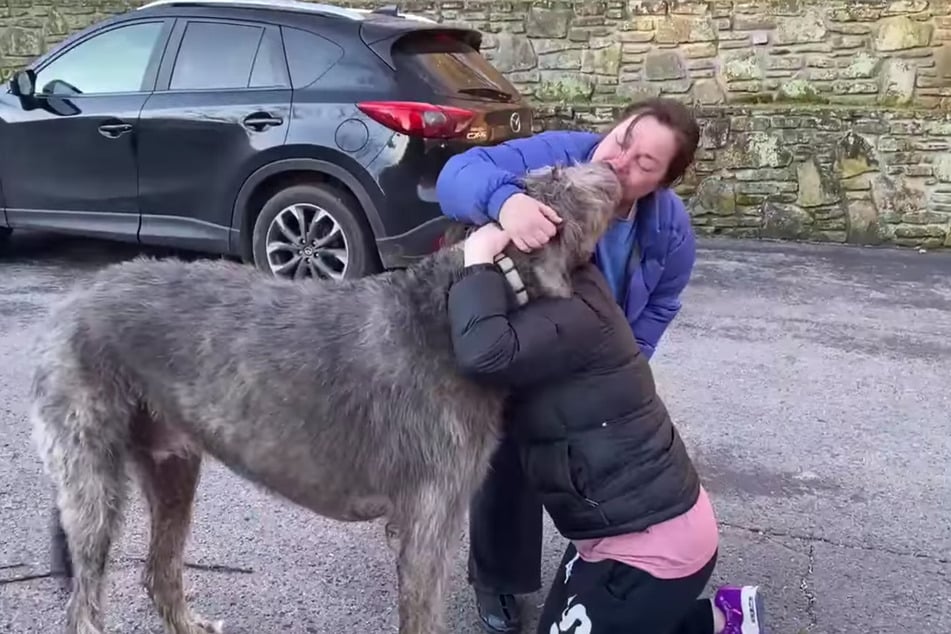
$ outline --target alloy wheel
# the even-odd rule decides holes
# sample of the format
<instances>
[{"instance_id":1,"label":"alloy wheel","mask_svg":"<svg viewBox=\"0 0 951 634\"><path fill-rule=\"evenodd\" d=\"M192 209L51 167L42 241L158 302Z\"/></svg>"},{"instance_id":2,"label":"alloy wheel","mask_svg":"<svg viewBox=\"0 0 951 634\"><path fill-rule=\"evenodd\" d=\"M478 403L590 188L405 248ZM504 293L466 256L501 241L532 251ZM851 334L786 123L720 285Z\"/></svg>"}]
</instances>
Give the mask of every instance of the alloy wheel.
<instances>
[{"instance_id":1,"label":"alloy wheel","mask_svg":"<svg viewBox=\"0 0 951 634\"><path fill-rule=\"evenodd\" d=\"M277 214L268 227L265 240L268 265L274 275L297 280L309 278L326 279L342 279L347 271L349 250L346 236L337 220L323 208L309 203L297 203L284 208Z\"/></svg>"}]
</instances>

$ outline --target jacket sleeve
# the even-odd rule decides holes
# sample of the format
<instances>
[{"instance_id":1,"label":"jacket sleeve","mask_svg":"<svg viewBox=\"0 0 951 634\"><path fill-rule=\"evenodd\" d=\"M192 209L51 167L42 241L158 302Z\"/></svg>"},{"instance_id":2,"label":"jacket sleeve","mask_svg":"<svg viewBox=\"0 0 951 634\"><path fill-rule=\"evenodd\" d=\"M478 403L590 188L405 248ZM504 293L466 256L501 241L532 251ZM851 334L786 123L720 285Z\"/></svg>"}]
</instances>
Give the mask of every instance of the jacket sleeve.
<instances>
[{"instance_id":1,"label":"jacket sleeve","mask_svg":"<svg viewBox=\"0 0 951 634\"><path fill-rule=\"evenodd\" d=\"M678 198L675 203L680 207L677 213L677 222L668 252L663 275L643 310L631 324L634 335L643 352L649 359L653 356L660 339L681 309L681 295L690 279L696 258L696 242L689 215Z\"/></svg>"},{"instance_id":2,"label":"jacket sleeve","mask_svg":"<svg viewBox=\"0 0 951 634\"><path fill-rule=\"evenodd\" d=\"M461 278L450 289L448 304L453 349L457 365L462 373L480 381L512 386L536 383L562 375L572 370L579 356L573 353L580 343L589 339L584 331L585 319L579 320L582 311L589 311L581 299L539 299L517 310L512 310L505 277L492 265L477 265L468 268Z\"/></svg>"},{"instance_id":3,"label":"jacket sleeve","mask_svg":"<svg viewBox=\"0 0 951 634\"><path fill-rule=\"evenodd\" d=\"M441 170L436 183L437 198L443 214L457 221L478 225L497 220L502 205L511 195L524 191L519 179L528 171L557 163L566 163L576 159L580 160L586 147L591 144L592 135L571 131L547 131L530 137L509 141L493 146L473 148L451 157Z\"/></svg>"}]
</instances>

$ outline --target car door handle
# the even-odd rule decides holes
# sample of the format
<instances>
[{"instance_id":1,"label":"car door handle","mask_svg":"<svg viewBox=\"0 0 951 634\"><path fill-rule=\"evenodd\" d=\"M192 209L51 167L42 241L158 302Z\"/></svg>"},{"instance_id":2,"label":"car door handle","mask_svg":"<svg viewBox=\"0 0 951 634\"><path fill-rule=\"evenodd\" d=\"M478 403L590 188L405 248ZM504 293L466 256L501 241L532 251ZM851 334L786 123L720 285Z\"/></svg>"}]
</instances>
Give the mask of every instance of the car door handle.
<instances>
[{"instance_id":1,"label":"car door handle","mask_svg":"<svg viewBox=\"0 0 951 634\"><path fill-rule=\"evenodd\" d=\"M132 130L133 126L128 123L114 123L112 124L104 124L99 126L98 131L104 136L108 138L116 138L124 133Z\"/></svg>"},{"instance_id":2,"label":"car door handle","mask_svg":"<svg viewBox=\"0 0 951 634\"><path fill-rule=\"evenodd\" d=\"M246 117L243 122L246 127L257 130L262 130L266 127L283 125L284 119L281 117L276 117L266 113L256 113Z\"/></svg>"}]
</instances>

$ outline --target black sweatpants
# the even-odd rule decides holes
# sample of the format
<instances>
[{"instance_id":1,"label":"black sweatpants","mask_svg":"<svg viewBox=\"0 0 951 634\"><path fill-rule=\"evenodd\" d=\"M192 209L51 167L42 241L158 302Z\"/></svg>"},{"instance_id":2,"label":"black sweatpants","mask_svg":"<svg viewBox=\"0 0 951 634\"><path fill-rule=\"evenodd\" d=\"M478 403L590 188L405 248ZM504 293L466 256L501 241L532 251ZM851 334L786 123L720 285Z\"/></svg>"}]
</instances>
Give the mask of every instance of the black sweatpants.
<instances>
[{"instance_id":1,"label":"black sweatpants","mask_svg":"<svg viewBox=\"0 0 951 634\"><path fill-rule=\"evenodd\" d=\"M717 559L716 554L703 569L689 577L675 580L659 579L642 570L611 560L593 563L580 560L573 544L569 544L553 581L540 617L537 634L713 634L714 624L710 600L697 599L711 577Z\"/></svg>"},{"instance_id":2,"label":"black sweatpants","mask_svg":"<svg viewBox=\"0 0 951 634\"><path fill-rule=\"evenodd\" d=\"M541 589L541 564L543 529L543 506L523 473L516 442L509 435L504 435L500 445L493 456L489 472L483 484L470 505L468 575L470 583L476 588L497 594L528 594Z\"/></svg>"}]
</instances>

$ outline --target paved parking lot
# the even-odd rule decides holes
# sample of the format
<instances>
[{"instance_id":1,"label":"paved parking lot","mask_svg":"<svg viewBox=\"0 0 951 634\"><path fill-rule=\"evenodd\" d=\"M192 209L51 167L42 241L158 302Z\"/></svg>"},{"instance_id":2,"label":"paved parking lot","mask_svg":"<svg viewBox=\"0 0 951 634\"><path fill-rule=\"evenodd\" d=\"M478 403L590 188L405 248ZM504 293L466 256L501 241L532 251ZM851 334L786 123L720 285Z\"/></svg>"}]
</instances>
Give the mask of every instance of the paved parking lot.
<instances>
[{"instance_id":1,"label":"paved parking lot","mask_svg":"<svg viewBox=\"0 0 951 634\"><path fill-rule=\"evenodd\" d=\"M723 526L720 564L715 581L764 584L773 634L870 634L899 632L951 633L951 391L951 255L881 250L704 241L684 309L653 361L660 388L697 461ZM213 463L204 473L188 555L191 596L199 611L225 620L228 633L358 633L396 631L394 568L378 525L342 525L318 518L264 494ZM105 263L136 254L134 247L29 234L14 241L14 251L0 261L0 631L21 634L61 631L63 599L54 582L42 577L47 565L46 522L50 495L29 442L24 402L31 364L26 348L47 305L62 290ZM115 548L108 607L112 632L162 632L137 581L145 544L142 505L136 498L123 539ZM464 549L456 557L450 607L453 633L479 633L464 576ZM550 528L545 556L549 576L560 555L563 542ZM533 615L544 597L541 592L528 601Z\"/></svg>"}]
</instances>

